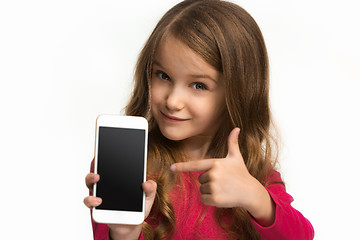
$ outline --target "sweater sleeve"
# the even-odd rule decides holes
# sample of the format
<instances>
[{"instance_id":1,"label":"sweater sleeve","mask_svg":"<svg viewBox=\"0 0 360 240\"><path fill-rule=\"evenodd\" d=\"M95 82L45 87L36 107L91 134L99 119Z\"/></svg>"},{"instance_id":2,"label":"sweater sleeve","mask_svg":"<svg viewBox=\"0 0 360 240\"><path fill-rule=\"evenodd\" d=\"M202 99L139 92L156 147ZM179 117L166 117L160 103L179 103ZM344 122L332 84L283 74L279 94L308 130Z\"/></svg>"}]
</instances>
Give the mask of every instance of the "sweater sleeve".
<instances>
[{"instance_id":1,"label":"sweater sleeve","mask_svg":"<svg viewBox=\"0 0 360 240\"><path fill-rule=\"evenodd\" d=\"M252 221L256 229L261 236L265 240L283 240L281 239L303 240L314 239L314 230L309 220L308 220L298 211L291 206L291 204L294 200L292 196L287 193L283 184L276 182L281 182L281 177L279 172L273 171L269 179L269 182L275 182L265 187L267 191L268 191L275 204L276 208L276 213L275 222L271 225L267 227L263 227L252 218Z\"/></svg>"},{"instance_id":2,"label":"sweater sleeve","mask_svg":"<svg viewBox=\"0 0 360 240\"><path fill-rule=\"evenodd\" d=\"M92 218L92 224L94 240L111 240L111 239L109 235L109 229L108 225L104 224L96 223Z\"/></svg>"}]
</instances>

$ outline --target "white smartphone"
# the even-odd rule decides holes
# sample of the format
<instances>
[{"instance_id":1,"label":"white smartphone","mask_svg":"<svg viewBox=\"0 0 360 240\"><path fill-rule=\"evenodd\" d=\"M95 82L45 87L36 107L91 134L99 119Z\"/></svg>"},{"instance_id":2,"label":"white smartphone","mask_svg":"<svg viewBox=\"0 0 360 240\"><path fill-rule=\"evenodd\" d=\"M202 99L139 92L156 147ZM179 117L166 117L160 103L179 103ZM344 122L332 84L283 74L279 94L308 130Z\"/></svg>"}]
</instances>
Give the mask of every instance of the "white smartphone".
<instances>
[{"instance_id":1,"label":"white smartphone","mask_svg":"<svg viewBox=\"0 0 360 240\"><path fill-rule=\"evenodd\" d=\"M142 189L142 183L146 181L147 144L148 138L148 123L146 119L142 117L107 115L101 115L97 118L96 125L95 158L94 172L100 175L100 181L94 185L94 196L102 198L102 203L98 207L94 207L92 214L95 221L100 223L117 224L140 224L144 221L145 195Z\"/></svg>"}]
</instances>

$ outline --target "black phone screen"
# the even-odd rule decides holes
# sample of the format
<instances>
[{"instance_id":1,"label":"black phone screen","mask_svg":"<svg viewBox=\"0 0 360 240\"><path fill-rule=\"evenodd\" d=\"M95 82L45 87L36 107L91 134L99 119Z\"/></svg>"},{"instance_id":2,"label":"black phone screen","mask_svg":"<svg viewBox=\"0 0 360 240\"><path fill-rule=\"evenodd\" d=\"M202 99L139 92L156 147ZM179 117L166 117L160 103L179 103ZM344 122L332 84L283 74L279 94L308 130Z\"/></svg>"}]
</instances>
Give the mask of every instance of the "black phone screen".
<instances>
[{"instance_id":1,"label":"black phone screen","mask_svg":"<svg viewBox=\"0 0 360 240\"><path fill-rule=\"evenodd\" d=\"M144 167L145 130L139 129L134 129L107 127L99 127L98 148L98 159L97 172L100 176L100 180L97 184L96 191L96 196L102 198L102 203L97 209L111 210L134 211L141 212L142 208L143 192L142 187Z\"/></svg>"}]
</instances>

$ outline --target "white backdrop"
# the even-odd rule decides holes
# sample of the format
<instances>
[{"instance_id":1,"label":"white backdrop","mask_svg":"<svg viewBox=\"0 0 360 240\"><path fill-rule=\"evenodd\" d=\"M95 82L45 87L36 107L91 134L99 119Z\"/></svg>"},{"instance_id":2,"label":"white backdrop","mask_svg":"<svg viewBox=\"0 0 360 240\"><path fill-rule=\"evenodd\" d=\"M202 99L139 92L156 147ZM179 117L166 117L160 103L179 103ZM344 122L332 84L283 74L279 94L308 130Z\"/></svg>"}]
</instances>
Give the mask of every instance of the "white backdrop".
<instances>
[{"instance_id":1,"label":"white backdrop","mask_svg":"<svg viewBox=\"0 0 360 240\"><path fill-rule=\"evenodd\" d=\"M138 54L146 39L163 13L178 1L113 1L66 0L62 1L0 1L0 73L1 135L0 139L1 157L0 173L1 191L0 203L1 239L92 239L89 210L81 203L87 192L84 182L93 154L95 118L100 113L120 114L129 96L134 65ZM358 25L360 21L355 0L333 1L241 0L237 2L250 12L260 25L267 43L271 67L271 100L274 116L282 137L281 171L289 192L295 199L293 205L312 221L316 233L316 239L354 239L357 233L360 200L358 170L360 157L358 151L359 123L360 57Z\"/></svg>"}]
</instances>

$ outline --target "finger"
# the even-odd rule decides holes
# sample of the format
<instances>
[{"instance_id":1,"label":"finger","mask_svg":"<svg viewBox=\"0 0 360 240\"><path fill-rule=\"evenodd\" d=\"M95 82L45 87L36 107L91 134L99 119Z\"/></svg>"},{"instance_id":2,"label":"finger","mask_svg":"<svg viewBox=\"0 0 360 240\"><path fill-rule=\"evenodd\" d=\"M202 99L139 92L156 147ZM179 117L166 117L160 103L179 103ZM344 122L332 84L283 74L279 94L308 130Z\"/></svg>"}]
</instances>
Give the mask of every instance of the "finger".
<instances>
[{"instance_id":1,"label":"finger","mask_svg":"<svg viewBox=\"0 0 360 240\"><path fill-rule=\"evenodd\" d=\"M179 172L196 171L205 171L210 169L215 161L217 161L217 159L204 159L206 160L201 160L186 162L176 163L171 166L171 170L175 172Z\"/></svg>"},{"instance_id":2,"label":"finger","mask_svg":"<svg viewBox=\"0 0 360 240\"><path fill-rule=\"evenodd\" d=\"M209 171L207 171L203 173L199 176L198 180L200 184L202 184L206 183L210 181Z\"/></svg>"},{"instance_id":3,"label":"finger","mask_svg":"<svg viewBox=\"0 0 360 240\"><path fill-rule=\"evenodd\" d=\"M202 184L200 187L200 189L199 189L201 194L212 194L212 190L209 183L204 183L206 184Z\"/></svg>"},{"instance_id":4,"label":"finger","mask_svg":"<svg viewBox=\"0 0 360 240\"><path fill-rule=\"evenodd\" d=\"M206 205L214 206L216 205L211 194L202 194L200 197L200 201Z\"/></svg>"},{"instance_id":5,"label":"finger","mask_svg":"<svg viewBox=\"0 0 360 240\"><path fill-rule=\"evenodd\" d=\"M226 156L235 156L240 154L240 151L238 141L238 137L240 132L240 128L234 128L230 133L228 139L228 155Z\"/></svg>"},{"instance_id":6,"label":"finger","mask_svg":"<svg viewBox=\"0 0 360 240\"><path fill-rule=\"evenodd\" d=\"M102 203L102 199L97 197L91 196L87 196L89 197L84 198L84 204L89 208L95 207L100 205Z\"/></svg>"},{"instance_id":7,"label":"finger","mask_svg":"<svg viewBox=\"0 0 360 240\"><path fill-rule=\"evenodd\" d=\"M86 185L90 190L91 190L94 184L95 183L99 181L100 180L100 176L98 174L90 173L88 174L87 175L85 179Z\"/></svg>"}]
</instances>

